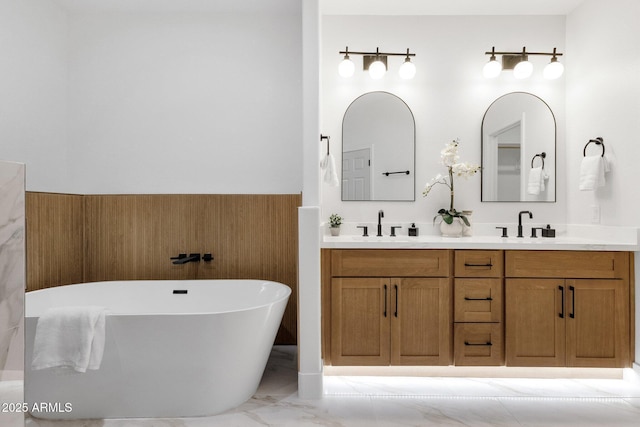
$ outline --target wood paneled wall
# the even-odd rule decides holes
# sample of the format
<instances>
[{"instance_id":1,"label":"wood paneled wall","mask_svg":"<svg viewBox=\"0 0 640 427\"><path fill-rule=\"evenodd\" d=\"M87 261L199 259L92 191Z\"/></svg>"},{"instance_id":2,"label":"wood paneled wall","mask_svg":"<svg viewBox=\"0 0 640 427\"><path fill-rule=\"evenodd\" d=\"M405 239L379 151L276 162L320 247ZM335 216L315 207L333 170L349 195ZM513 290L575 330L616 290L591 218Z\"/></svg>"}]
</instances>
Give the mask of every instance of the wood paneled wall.
<instances>
[{"instance_id":1,"label":"wood paneled wall","mask_svg":"<svg viewBox=\"0 0 640 427\"><path fill-rule=\"evenodd\" d=\"M82 281L163 279L261 279L277 281L289 285L293 290L276 342L283 344L296 342L297 318L297 209L301 204L301 195L80 195L83 215L80 230L83 246L68 247L56 234L69 231L59 227L50 233L47 222L29 231L36 243L28 249L28 258L41 259L40 253L44 247L56 246L59 252L76 251L85 255L79 275L84 280L58 281L62 284ZM214 261L175 265L168 259L181 253L213 253ZM32 198L27 207L27 219L43 215L42 199ZM28 281L29 290L55 285L56 278L45 281ZM71 213L59 215L61 222ZM37 262L33 270L42 269Z\"/></svg>"},{"instance_id":2,"label":"wood paneled wall","mask_svg":"<svg viewBox=\"0 0 640 427\"><path fill-rule=\"evenodd\" d=\"M26 208L27 287L28 291L67 284L84 282L84 205L83 196L78 195L26 192Z\"/></svg>"}]
</instances>

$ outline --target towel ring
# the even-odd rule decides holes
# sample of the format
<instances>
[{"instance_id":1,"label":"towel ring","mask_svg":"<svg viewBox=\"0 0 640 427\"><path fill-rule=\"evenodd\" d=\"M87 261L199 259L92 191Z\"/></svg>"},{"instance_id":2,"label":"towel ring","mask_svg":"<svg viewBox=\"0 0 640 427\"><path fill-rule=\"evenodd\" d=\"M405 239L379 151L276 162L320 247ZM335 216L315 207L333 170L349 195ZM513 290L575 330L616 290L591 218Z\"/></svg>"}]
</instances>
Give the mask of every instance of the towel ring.
<instances>
[{"instance_id":1,"label":"towel ring","mask_svg":"<svg viewBox=\"0 0 640 427\"><path fill-rule=\"evenodd\" d=\"M320 141L327 140L327 155L331 154L330 153L330 148L329 144L330 142L330 138L331 137L320 134Z\"/></svg>"},{"instance_id":2,"label":"towel ring","mask_svg":"<svg viewBox=\"0 0 640 427\"><path fill-rule=\"evenodd\" d=\"M586 157L586 150L587 146L591 143L595 143L597 145L601 145L602 147L602 152L601 157L604 157L605 151L605 146L603 142L603 138L601 137L597 137L597 138L589 140L585 146L583 150L583 157Z\"/></svg>"},{"instance_id":3,"label":"towel ring","mask_svg":"<svg viewBox=\"0 0 640 427\"><path fill-rule=\"evenodd\" d=\"M542 162L542 169L544 169L544 160L546 157L546 152L542 152L542 153L534 155L531 161L531 168L535 167L534 166L534 161L536 157L540 157Z\"/></svg>"}]
</instances>

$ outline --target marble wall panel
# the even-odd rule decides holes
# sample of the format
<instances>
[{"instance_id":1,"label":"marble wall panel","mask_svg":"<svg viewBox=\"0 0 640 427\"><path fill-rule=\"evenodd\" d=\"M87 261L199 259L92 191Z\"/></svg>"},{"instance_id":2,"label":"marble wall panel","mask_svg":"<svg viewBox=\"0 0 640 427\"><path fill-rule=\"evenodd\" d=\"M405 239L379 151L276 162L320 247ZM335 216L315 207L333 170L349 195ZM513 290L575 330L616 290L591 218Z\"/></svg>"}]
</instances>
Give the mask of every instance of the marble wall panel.
<instances>
[{"instance_id":1,"label":"marble wall panel","mask_svg":"<svg viewBox=\"0 0 640 427\"><path fill-rule=\"evenodd\" d=\"M24 310L24 295L26 278L25 271L25 165L16 163L0 162L0 375L6 370L22 370L21 357L15 357L16 353L22 353L23 349L11 348L12 344L17 347L23 343L19 336L19 332ZM14 356L8 359L10 353Z\"/></svg>"}]
</instances>

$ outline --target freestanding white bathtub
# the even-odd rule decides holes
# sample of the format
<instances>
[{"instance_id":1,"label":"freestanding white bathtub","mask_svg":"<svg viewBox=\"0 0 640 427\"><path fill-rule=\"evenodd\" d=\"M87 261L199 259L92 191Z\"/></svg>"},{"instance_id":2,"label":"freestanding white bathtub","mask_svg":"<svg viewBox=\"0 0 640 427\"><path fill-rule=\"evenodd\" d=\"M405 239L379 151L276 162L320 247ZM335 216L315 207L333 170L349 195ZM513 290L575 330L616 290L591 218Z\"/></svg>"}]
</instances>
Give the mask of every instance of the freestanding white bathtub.
<instances>
[{"instance_id":1,"label":"freestanding white bathtub","mask_svg":"<svg viewBox=\"0 0 640 427\"><path fill-rule=\"evenodd\" d=\"M25 401L34 417L51 419L157 417L183 417L212 415L240 405L254 394L259 384L291 291L289 287L275 282L252 280L194 280L190 281L153 281L99 282L58 287L26 293ZM43 370L30 370L37 318L49 307L95 305L106 307L110 312L106 318L106 340L101 369L81 374L61 374Z\"/></svg>"}]
</instances>

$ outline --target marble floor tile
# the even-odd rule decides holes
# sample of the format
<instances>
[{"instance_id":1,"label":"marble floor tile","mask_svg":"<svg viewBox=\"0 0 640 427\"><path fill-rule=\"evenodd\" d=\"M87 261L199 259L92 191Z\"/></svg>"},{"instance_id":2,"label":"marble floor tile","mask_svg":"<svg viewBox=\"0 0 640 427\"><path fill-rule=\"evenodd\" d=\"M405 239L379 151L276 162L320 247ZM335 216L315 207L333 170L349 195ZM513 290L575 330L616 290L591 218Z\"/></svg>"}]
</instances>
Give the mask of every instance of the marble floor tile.
<instances>
[{"instance_id":1,"label":"marble floor tile","mask_svg":"<svg viewBox=\"0 0 640 427\"><path fill-rule=\"evenodd\" d=\"M588 426L627 427L636 427L640 425L640 408L634 407L623 399L617 398L545 398L528 400L524 399L512 400L506 399L501 402L504 406L520 425L530 427L578 426L584 427Z\"/></svg>"},{"instance_id":2,"label":"marble floor tile","mask_svg":"<svg viewBox=\"0 0 640 427\"><path fill-rule=\"evenodd\" d=\"M640 384L629 381L617 380L485 378L373 377L325 377L325 396L319 400L302 400L297 397L297 364L295 347L275 346L260 386L254 397L239 407L215 416L177 419L151 419L52 421L28 419L26 426L33 427L251 427L257 426L294 427L330 426L335 427L476 426L534 427L575 426L604 426L613 427L640 426Z\"/></svg>"},{"instance_id":3,"label":"marble floor tile","mask_svg":"<svg viewBox=\"0 0 640 427\"><path fill-rule=\"evenodd\" d=\"M22 427L24 423L24 414L18 411L15 411L13 407L7 405L23 402L24 398L22 381L0 381L0 426L5 427Z\"/></svg>"}]
</instances>

